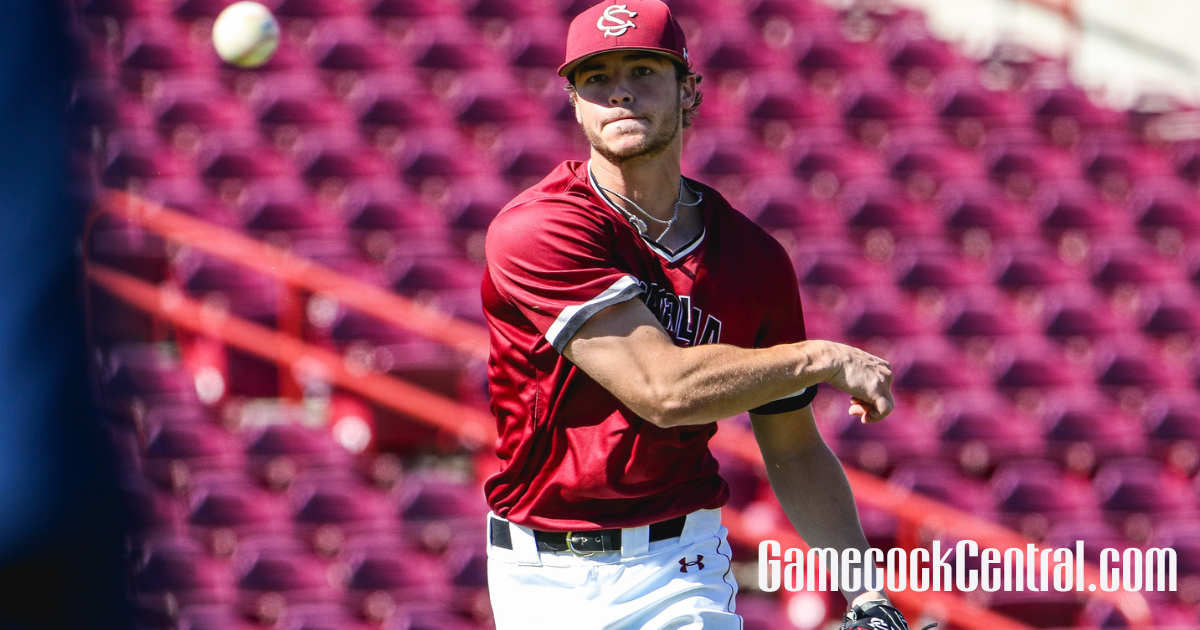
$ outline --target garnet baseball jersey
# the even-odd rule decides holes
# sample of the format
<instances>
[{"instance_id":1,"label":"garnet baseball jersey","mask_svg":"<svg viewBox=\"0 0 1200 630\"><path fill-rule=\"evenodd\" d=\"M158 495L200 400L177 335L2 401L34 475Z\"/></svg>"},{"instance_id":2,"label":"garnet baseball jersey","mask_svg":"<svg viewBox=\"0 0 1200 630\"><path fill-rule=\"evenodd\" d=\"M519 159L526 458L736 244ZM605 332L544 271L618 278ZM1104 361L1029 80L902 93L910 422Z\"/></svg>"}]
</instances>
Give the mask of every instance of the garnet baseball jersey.
<instances>
[{"instance_id":1,"label":"garnet baseball jersey","mask_svg":"<svg viewBox=\"0 0 1200 630\"><path fill-rule=\"evenodd\" d=\"M587 319L607 306L631 299L642 299L679 347L718 342L743 347L766 347L805 339L798 287L790 260L777 241L737 211L713 189L688 179L690 187L702 194L703 230L694 240L673 253L640 236L622 213L599 193L586 162L568 161L509 203L492 222L486 238L487 267L482 284L483 307L489 324L491 346L488 372L492 409L498 424L497 452L503 468L484 485L489 505L497 515L526 526L550 531L640 526L726 503L729 493L707 444L717 430L716 423L663 429L639 417L560 353Z\"/></svg>"}]
</instances>

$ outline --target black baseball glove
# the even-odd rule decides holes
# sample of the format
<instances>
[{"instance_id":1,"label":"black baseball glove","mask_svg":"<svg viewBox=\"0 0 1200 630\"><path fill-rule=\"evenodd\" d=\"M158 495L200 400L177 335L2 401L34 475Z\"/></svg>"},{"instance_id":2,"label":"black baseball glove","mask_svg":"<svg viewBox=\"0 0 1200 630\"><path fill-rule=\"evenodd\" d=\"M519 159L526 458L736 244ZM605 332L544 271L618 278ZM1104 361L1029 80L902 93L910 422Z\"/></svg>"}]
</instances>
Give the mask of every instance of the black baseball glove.
<instances>
[{"instance_id":1,"label":"black baseball glove","mask_svg":"<svg viewBox=\"0 0 1200 630\"><path fill-rule=\"evenodd\" d=\"M870 630L910 630L909 626L902 614L885 600L880 599L867 601L853 607L845 615L840 630L851 630L855 629ZM930 630L938 625L934 622L921 630Z\"/></svg>"}]
</instances>

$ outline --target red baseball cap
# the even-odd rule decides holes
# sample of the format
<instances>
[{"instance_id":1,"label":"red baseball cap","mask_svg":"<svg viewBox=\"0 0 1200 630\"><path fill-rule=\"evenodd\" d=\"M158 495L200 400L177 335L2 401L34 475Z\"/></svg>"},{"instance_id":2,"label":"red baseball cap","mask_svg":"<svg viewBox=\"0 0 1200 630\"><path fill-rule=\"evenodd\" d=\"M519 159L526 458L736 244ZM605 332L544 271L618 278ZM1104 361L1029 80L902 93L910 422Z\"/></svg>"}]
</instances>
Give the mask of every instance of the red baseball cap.
<instances>
[{"instance_id":1,"label":"red baseball cap","mask_svg":"<svg viewBox=\"0 0 1200 630\"><path fill-rule=\"evenodd\" d=\"M660 0L604 0L575 17L570 25L567 38L566 61L557 71L560 76L566 77L586 58L615 50L644 50L660 53L690 67L684 33L666 5Z\"/></svg>"}]
</instances>

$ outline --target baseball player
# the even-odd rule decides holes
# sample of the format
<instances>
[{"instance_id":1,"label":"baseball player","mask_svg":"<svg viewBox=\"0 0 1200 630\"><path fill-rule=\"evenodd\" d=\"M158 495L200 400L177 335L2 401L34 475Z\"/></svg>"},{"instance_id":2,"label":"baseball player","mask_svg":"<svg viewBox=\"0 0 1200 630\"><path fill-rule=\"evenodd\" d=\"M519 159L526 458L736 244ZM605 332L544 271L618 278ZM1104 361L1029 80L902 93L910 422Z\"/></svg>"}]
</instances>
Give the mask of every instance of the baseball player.
<instances>
[{"instance_id":1,"label":"baseball player","mask_svg":"<svg viewBox=\"0 0 1200 630\"><path fill-rule=\"evenodd\" d=\"M660 0L606 0L580 14L570 25L562 75L591 148L588 162L565 162L503 208L488 230L482 295L492 341L488 374L502 470L485 484L489 507L489 586L497 630L579 630L740 629L726 533L719 512L730 494L709 447L718 420L749 411L773 488L798 533L813 547L868 549L844 471L817 431L809 403L822 381L853 395L850 411L868 422L881 420L893 409L888 363L849 345L806 339L796 276L782 247L711 188L681 176L682 133L700 104L699 78L691 71L683 32ZM907 630L906 622L880 592L845 592L852 605L844 627Z\"/></svg>"}]
</instances>

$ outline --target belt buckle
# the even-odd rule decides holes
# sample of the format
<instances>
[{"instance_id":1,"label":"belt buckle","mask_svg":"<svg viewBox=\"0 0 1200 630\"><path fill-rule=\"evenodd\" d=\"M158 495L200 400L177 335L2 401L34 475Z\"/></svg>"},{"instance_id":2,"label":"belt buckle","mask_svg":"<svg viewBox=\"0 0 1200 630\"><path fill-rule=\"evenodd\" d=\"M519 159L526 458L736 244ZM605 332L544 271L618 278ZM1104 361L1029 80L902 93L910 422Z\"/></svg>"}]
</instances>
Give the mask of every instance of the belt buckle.
<instances>
[{"instance_id":1,"label":"belt buckle","mask_svg":"<svg viewBox=\"0 0 1200 630\"><path fill-rule=\"evenodd\" d=\"M595 554L596 552L583 553L574 548L572 541L574 536L572 531L567 531L565 541L569 551L579 557L589 557Z\"/></svg>"}]
</instances>

